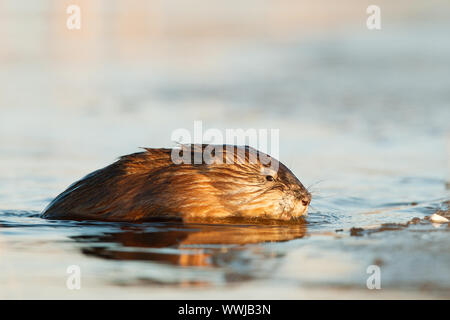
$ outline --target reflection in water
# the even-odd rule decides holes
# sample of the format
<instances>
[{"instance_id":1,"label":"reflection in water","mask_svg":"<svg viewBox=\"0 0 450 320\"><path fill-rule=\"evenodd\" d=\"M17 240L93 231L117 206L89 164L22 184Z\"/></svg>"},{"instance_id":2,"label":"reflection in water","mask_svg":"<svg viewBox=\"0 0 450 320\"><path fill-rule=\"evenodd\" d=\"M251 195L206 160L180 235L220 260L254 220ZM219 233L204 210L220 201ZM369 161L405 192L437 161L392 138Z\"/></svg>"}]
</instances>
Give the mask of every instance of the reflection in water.
<instances>
[{"instance_id":1,"label":"reflection in water","mask_svg":"<svg viewBox=\"0 0 450 320\"><path fill-rule=\"evenodd\" d=\"M122 226L116 231L111 231L89 235L78 235L71 238L82 244L82 253L88 256L112 260L143 261L159 263L159 268L170 267L190 267L208 269L224 269L226 282L237 280L251 279L265 272L269 271L281 254L262 244L268 242L280 242L304 237L306 230L306 224L290 225L275 225L221 224L217 225L207 224L157 223L128 226ZM165 282L160 279L152 279L151 282ZM264 267L260 264L264 260Z\"/></svg>"}]
</instances>

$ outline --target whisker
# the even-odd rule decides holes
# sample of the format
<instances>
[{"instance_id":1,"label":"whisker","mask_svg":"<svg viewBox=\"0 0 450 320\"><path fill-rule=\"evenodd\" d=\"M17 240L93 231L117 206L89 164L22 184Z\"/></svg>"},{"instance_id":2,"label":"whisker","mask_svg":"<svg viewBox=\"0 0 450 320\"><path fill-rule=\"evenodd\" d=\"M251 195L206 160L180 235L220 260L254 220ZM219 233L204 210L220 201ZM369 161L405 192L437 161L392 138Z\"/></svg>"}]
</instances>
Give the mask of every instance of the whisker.
<instances>
[{"instance_id":1,"label":"whisker","mask_svg":"<svg viewBox=\"0 0 450 320\"><path fill-rule=\"evenodd\" d=\"M327 199L332 198L337 196L332 194L325 195L318 193L312 194L314 196L318 196L322 199Z\"/></svg>"},{"instance_id":2,"label":"whisker","mask_svg":"<svg viewBox=\"0 0 450 320\"><path fill-rule=\"evenodd\" d=\"M318 184L323 182L327 180L328 179L323 179L319 180L313 183L307 187L305 188L309 191L310 188L317 185Z\"/></svg>"},{"instance_id":3,"label":"whisker","mask_svg":"<svg viewBox=\"0 0 450 320\"><path fill-rule=\"evenodd\" d=\"M267 189L263 191L264 192L259 193L253 197L251 198L247 201L242 204L246 204L252 201L258 197L259 197L269 191L271 189Z\"/></svg>"},{"instance_id":4,"label":"whisker","mask_svg":"<svg viewBox=\"0 0 450 320\"><path fill-rule=\"evenodd\" d=\"M306 189L311 195L315 195L318 194L319 190L315 189L311 189L319 184L327 180L325 179L321 179L323 180L319 180L313 183L306 187Z\"/></svg>"},{"instance_id":5,"label":"whisker","mask_svg":"<svg viewBox=\"0 0 450 320\"><path fill-rule=\"evenodd\" d=\"M320 191L316 190L308 190L309 193L313 196L320 195Z\"/></svg>"}]
</instances>

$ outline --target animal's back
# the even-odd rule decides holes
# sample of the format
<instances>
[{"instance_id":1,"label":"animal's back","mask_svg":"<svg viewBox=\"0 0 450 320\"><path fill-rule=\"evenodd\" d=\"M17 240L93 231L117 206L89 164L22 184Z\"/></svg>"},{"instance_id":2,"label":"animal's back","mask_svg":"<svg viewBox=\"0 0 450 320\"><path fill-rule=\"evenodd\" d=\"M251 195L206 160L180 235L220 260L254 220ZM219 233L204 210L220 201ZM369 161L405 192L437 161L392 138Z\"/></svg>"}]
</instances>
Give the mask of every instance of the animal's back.
<instances>
[{"instance_id":1,"label":"animal's back","mask_svg":"<svg viewBox=\"0 0 450 320\"><path fill-rule=\"evenodd\" d=\"M171 165L170 158L170 149L156 149L151 152L141 152L122 157L111 165L93 172L71 185L51 202L43 212L43 217L53 219L90 220L104 220L123 221L138 220L145 216L157 211L157 203L143 205L139 199L142 192L149 189L149 178L155 171L163 169Z\"/></svg>"}]
</instances>

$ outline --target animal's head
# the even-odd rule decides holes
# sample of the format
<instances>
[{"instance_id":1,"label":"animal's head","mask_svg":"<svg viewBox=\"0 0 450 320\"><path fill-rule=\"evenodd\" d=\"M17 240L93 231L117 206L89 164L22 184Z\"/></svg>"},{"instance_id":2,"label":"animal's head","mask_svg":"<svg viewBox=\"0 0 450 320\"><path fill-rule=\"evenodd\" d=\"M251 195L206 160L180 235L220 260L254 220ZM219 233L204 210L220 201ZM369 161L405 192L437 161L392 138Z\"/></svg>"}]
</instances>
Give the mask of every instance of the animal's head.
<instances>
[{"instance_id":1,"label":"animal's head","mask_svg":"<svg viewBox=\"0 0 450 320\"><path fill-rule=\"evenodd\" d=\"M179 150L172 151L172 160L177 163L180 169L192 174L191 181L187 180L187 189L192 191L195 198L199 201L199 206L208 203L211 207L215 207L210 201L216 201L234 215L249 218L262 218L286 220L290 220L306 215L311 199L311 195L293 173L283 164L271 157L250 147L239 147L227 145L185 145ZM204 198L204 202L196 197L201 194Z\"/></svg>"}]
</instances>

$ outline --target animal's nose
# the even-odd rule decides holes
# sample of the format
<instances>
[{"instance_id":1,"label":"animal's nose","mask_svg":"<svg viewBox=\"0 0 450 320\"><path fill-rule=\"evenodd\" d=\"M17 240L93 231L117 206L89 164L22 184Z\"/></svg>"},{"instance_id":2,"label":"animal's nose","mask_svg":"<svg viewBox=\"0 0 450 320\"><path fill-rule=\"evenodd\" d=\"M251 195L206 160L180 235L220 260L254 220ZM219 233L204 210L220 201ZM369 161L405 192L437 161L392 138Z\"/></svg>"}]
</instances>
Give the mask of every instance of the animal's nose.
<instances>
[{"instance_id":1,"label":"animal's nose","mask_svg":"<svg viewBox=\"0 0 450 320\"><path fill-rule=\"evenodd\" d=\"M302 204L305 206L308 206L310 202L309 198L308 200L302 200Z\"/></svg>"}]
</instances>

